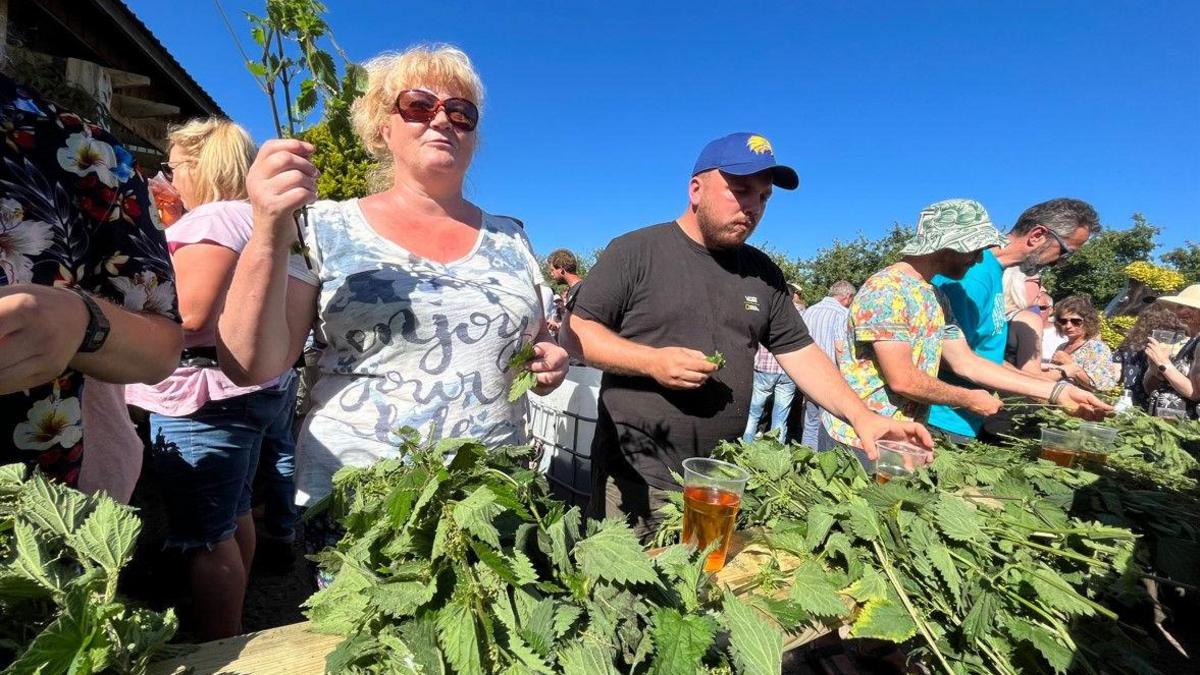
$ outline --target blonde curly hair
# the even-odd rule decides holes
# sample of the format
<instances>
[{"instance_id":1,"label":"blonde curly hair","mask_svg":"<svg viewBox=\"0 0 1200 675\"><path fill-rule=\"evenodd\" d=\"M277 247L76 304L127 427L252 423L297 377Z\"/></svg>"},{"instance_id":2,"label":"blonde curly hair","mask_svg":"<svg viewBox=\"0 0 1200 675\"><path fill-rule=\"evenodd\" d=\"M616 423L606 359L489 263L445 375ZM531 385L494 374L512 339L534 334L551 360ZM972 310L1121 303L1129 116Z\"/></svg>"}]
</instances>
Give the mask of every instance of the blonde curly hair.
<instances>
[{"instance_id":1,"label":"blonde curly hair","mask_svg":"<svg viewBox=\"0 0 1200 675\"><path fill-rule=\"evenodd\" d=\"M367 74L367 84L364 93L351 105L351 117L354 130L367 152L379 163L371 178L372 191L390 187L394 168L391 154L382 135L382 129L392 113L397 96L405 89L418 88L439 89L472 101L482 112L484 95L483 84L470 59L465 52L454 46L446 44L422 44L413 46L402 52L385 52L365 62L363 66Z\"/></svg>"}]
</instances>

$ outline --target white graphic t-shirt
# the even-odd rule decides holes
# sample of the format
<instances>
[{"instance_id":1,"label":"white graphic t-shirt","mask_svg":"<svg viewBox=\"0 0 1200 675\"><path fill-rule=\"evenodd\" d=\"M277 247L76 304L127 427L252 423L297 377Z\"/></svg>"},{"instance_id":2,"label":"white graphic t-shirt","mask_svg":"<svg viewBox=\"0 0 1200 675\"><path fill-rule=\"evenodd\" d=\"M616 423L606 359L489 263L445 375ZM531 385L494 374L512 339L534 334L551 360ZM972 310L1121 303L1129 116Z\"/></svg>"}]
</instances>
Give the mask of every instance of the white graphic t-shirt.
<instances>
[{"instance_id":1,"label":"white graphic t-shirt","mask_svg":"<svg viewBox=\"0 0 1200 675\"><path fill-rule=\"evenodd\" d=\"M543 316L539 288L544 283L539 266L520 224L511 219L484 213L477 243L463 258L444 264L427 260L380 236L367 222L357 200L341 202L321 201L309 209L306 240L319 282L316 335L326 346L318 362L319 376L311 392L313 407L298 438L296 457L297 503L304 505L329 493L333 472L344 466L368 466L385 457L396 456L400 429L408 426L433 439L466 436L491 444L524 443L525 403L510 404L506 398L514 373L507 368L510 356L540 330Z\"/></svg>"}]
</instances>

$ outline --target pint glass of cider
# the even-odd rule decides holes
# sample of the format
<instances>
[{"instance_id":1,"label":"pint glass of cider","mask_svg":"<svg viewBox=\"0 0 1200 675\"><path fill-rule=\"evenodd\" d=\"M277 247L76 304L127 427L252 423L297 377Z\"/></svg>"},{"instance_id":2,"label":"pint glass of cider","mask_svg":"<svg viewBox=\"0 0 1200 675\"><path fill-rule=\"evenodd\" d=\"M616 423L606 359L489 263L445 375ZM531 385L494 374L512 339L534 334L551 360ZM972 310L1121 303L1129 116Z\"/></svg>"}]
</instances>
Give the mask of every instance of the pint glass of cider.
<instances>
[{"instance_id":1,"label":"pint glass of cider","mask_svg":"<svg viewBox=\"0 0 1200 675\"><path fill-rule=\"evenodd\" d=\"M717 542L716 548L709 555L705 562L705 572L718 572L725 564L741 499L749 474L743 469L727 462L706 458L689 458L684 461L684 486L683 543L694 545L700 550L707 548L711 542Z\"/></svg>"}]
</instances>

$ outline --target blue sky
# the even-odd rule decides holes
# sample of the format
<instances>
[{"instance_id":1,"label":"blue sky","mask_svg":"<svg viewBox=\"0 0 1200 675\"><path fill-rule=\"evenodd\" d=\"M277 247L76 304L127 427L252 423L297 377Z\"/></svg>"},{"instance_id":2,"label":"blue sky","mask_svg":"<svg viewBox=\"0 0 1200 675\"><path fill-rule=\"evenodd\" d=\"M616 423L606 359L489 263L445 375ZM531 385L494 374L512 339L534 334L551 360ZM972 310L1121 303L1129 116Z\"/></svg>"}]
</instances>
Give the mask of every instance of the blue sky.
<instances>
[{"instance_id":1,"label":"blue sky","mask_svg":"<svg viewBox=\"0 0 1200 675\"><path fill-rule=\"evenodd\" d=\"M468 178L467 195L489 211L520 217L540 254L560 246L588 251L631 229L673 218L682 210L690 167L706 141L736 130L763 133L802 177L799 191L777 191L751 243L768 243L793 255L807 255L836 238L881 234L894 221L911 223L923 205L948 197L972 197L984 203L998 226L1005 230L1025 207L1048 198L1072 195L1094 203L1107 226L1126 227L1137 210L1164 229L1159 243L1170 248L1200 234L1200 1L764 2L482 1L395 2L330 0L328 18L336 38L355 60L418 42L452 42L471 54L487 88L480 149ZM246 71L212 1L126 0L228 114L262 140L271 136L270 108ZM221 0L244 44L250 44L242 10L262 12L261 0Z\"/></svg>"}]
</instances>

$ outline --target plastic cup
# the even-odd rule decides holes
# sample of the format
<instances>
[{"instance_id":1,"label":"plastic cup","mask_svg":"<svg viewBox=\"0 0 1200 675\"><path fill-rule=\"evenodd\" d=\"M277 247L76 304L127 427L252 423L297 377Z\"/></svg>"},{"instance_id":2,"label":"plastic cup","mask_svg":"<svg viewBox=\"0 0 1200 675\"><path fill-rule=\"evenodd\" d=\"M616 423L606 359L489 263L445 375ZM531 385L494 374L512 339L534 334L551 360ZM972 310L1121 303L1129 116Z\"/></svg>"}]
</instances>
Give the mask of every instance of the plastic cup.
<instances>
[{"instance_id":1,"label":"plastic cup","mask_svg":"<svg viewBox=\"0 0 1200 675\"><path fill-rule=\"evenodd\" d=\"M1106 463L1108 454L1116 448L1119 430L1099 424L1090 422L1083 422L1080 427L1080 440L1079 453L1085 460L1099 464Z\"/></svg>"},{"instance_id":2,"label":"plastic cup","mask_svg":"<svg viewBox=\"0 0 1200 675\"><path fill-rule=\"evenodd\" d=\"M904 442L887 440L881 440L876 442L878 457L875 463L875 478L877 483L885 484L894 477L910 474L917 468L931 462L933 458L933 453L925 448Z\"/></svg>"},{"instance_id":3,"label":"plastic cup","mask_svg":"<svg viewBox=\"0 0 1200 675\"><path fill-rule=\"evenodd\" d=\"M1060 466L1069 467L1073 466L1077 458L1080 445L1080 436L1078 432L1066 430L1052 429L1041 429L1041 444L1042 448L1039 456Z\"/></svg>"},{"instance_id":4,"label":"plastic cup","mask_svg":"<svg viewBox=\"0 0 1200 675\"><path fill-rule=\"evenodd\" d=\"M730 463L708 458L690 458L683 461L684 481L683 543L697 546L698 550L703 550L715 541L718 545L709 554L705 562L705 572L715 572L724 568L740 503L749 474L743 469Z\"/></svg>"},{"instance_id":5,"label":"plastic cup","mask_svg":"<svg viewBox=\"0 0 1200 675\"><path fill-rule=\"evenodd\" d=\"M1186 416L1186 408L1181 405L1173 403L1159 404L1155 409L1155 416L1165 419L1184 419Z\"/></svg>"},{"instance_id":6,"label":"plastic cup","mask_svg":"<svg viewBox=\"0 0 1200 675\"><path fill-rule=\"evenodd\" d=\"M1180 333L1170 330L1160 330L1153 330L1151 334L1155 340L1161 343L1172 345L1181 340Z\"/></svg>"}]
</instances>

